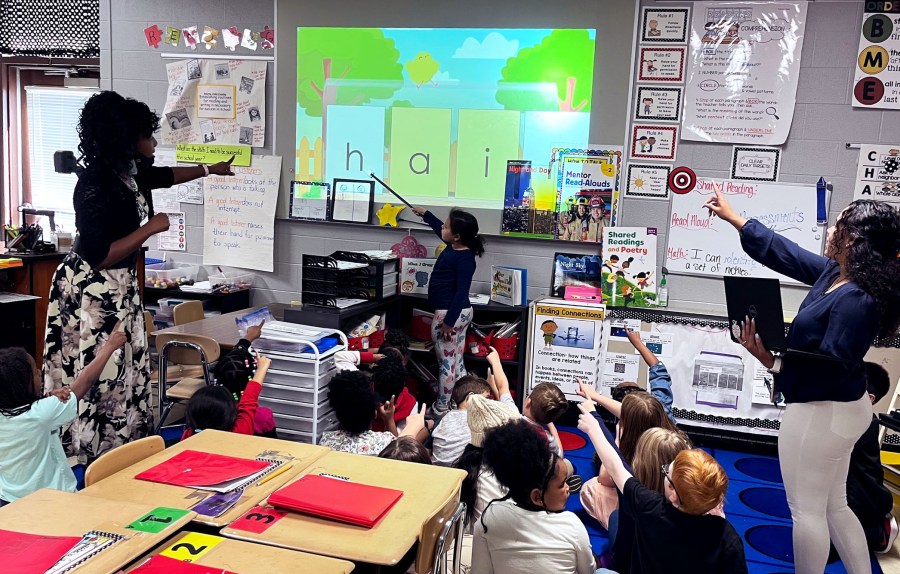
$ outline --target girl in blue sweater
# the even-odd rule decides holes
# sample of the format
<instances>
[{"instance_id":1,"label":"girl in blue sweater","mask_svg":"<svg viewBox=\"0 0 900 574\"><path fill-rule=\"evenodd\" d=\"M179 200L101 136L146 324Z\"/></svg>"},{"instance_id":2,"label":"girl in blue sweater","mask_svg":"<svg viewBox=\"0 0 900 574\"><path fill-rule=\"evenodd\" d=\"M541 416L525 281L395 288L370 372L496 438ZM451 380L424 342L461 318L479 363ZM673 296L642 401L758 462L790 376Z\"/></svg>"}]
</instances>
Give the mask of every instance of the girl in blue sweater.
<instances>
[{"instance_id":1,"label":"girl in blue sweater","mask_svg":"<svg viewBox=\"0 0 900 574\"><path fill-rule=\"evenodd\" d=\"M433 407L434 414L441 415L449 410L449 401L455 382L466 374L463 358L466 334L473 312L469 300L470 287L476 267L475 257L484 254L484 241L479 235L478 220L470 213L454 208L444 222L428 211L418 207L412 211L424 219L447 246L441 253L433 269L428 288L429 301L435 310L432 326L432 334L439 367L439 387L436 391L437 398Z\"/></svg>"},{"instance_id":2,"label":"girl in blue sweater","mask_svg":"<svg viewBox=\"0 0 900 574\"><path fill-rule=\"evenodd\" d=\"M877 335L892 336L900 325L900 213L888 203L857 199L841 212L834 226L828 229L825 256L819 256L782 237L755 219L747 219L735 211L716 185L715 196L705 202L710 211L739 231L744 252L771 269L811 286L787 334L788 349L828 355L832 361L788 354L776 358L756 333L754 321L745 322L739 342L775 375L775 384L788 403L781 422L778 445L780 465L793 522L793 543L797 574L823 573L829 552L829 536L850 574L871 572L867 544L861 524L846 503L846 483L852 448L872 421L872 407L866 392L866 378L863 359Z\"/></svg>"}]
</instances>

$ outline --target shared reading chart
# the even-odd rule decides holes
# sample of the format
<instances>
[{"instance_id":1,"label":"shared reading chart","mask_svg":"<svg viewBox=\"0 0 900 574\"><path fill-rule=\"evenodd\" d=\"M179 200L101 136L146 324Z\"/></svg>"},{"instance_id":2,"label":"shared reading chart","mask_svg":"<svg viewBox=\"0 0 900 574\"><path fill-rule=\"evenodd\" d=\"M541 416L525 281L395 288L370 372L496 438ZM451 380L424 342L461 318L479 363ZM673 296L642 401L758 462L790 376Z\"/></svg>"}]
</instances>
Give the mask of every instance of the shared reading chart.
<instances>
[{"instance_id":1,"label":"shared reading chart","mask_svg":"<svg viewBox=\"0 0 900 574\"><path fill-rule=\"evenodd\" d=\"M739 234L731 225L712 215L702 206L713 194L713 179L699 179L693 190L684 194L674 194L671 207L665 265L670 273L716 277L733 276L776 278L785 283L798 283L792 279L777 273L750 258L741 247ZM815 184L801 185L724 180L719 182L723 192L734 209L745 218L757 220L767 227L811 252L821 254L825 228L817 223L817 193Z\"/></svg>"},{"instance_id":2,"label":"shared reading chart","mask_svg":"<svg viewBox=\"0 0 900 574\"><path fill-rule=\"evenodd\" d=\"M253 156L251 167L233 167L234 176L209 176L204 184L206 199L204 207L204 265L222 265L267 271L273 271L274 220L281 170L281 156Z\"/></svg>"}]
</instances>

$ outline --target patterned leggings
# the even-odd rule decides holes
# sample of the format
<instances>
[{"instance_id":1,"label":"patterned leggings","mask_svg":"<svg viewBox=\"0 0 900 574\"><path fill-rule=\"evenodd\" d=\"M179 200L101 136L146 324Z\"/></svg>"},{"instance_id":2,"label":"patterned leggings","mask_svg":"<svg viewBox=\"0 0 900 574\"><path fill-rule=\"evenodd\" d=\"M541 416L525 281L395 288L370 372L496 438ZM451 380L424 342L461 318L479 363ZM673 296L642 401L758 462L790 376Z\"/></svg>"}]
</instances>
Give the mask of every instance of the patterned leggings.
<instances>
[{"instance_id":1,"label":"patterned leggings","mask_svg":"<svg viewBox=\"0 0 900 574\"><path fill-rule=\"evenodd\" d=\"M471 307L462 310L455 324L449 341L444 339L441 332L443 321L447 314L447 310L436 310L432 324L432 336L439 369L439 380L436 388L432 387L437 397L433 409L436 413L443 413L449 410L450 397L456 381L467 374L464 364L463 359L467 329L472 319L473 311Z\"/></svg>"}]
</instances>

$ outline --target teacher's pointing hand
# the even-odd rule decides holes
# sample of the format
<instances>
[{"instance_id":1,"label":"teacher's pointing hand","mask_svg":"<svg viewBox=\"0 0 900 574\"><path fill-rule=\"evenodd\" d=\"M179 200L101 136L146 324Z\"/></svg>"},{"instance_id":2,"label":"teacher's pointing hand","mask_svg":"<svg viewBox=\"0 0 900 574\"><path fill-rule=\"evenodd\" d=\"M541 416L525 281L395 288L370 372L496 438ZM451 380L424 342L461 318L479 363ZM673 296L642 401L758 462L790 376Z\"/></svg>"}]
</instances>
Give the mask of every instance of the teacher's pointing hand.
<instances>
[{"instance_id":1,"label":"teacher's pointing hand","mask_svg":"<svg viewBox=\"0 0 900 574\"><path fill-rule=\"evenodd\" d=\"M709 210L711 214L717 216L733 226L739 231L748 220L741 216L734 210L721 190L721 185L714 182L713 185L714 196L710 198L705 202L703 207Z\"/></svg>"}]
</instances>

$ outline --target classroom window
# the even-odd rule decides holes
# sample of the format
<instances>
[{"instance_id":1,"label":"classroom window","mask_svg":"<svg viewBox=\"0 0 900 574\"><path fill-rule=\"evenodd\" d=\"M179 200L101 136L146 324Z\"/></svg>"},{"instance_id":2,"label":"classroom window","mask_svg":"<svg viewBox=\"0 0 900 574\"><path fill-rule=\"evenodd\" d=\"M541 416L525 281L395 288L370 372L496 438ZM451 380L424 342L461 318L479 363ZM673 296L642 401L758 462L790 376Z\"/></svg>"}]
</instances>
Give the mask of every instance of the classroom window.
<instances>
[{"instance_id":1,"label":"classroom window","mask_svg":"<svg viewBox=\"0 0 900 574\"><path fill-rule=\"evenodd\" d=\"M22 124L27 135L27 146L24 140L22 152L25 157L22 166L24 172L20 181L22 198L28 198L35 208L56 211L56 224L71 232L75 230L74 210L72 201L76 178L75 174L59 174L54 171L53 155L56 151L67 150L77 153L79 140L76 127L80 111L89 97L97 91L56 87L26 86L26 105ZM42 221L45 228L45 238L49 239L49 225ZM25 181L30 189L30 193L25 193Z\"/></svg>"}]
</instances>

